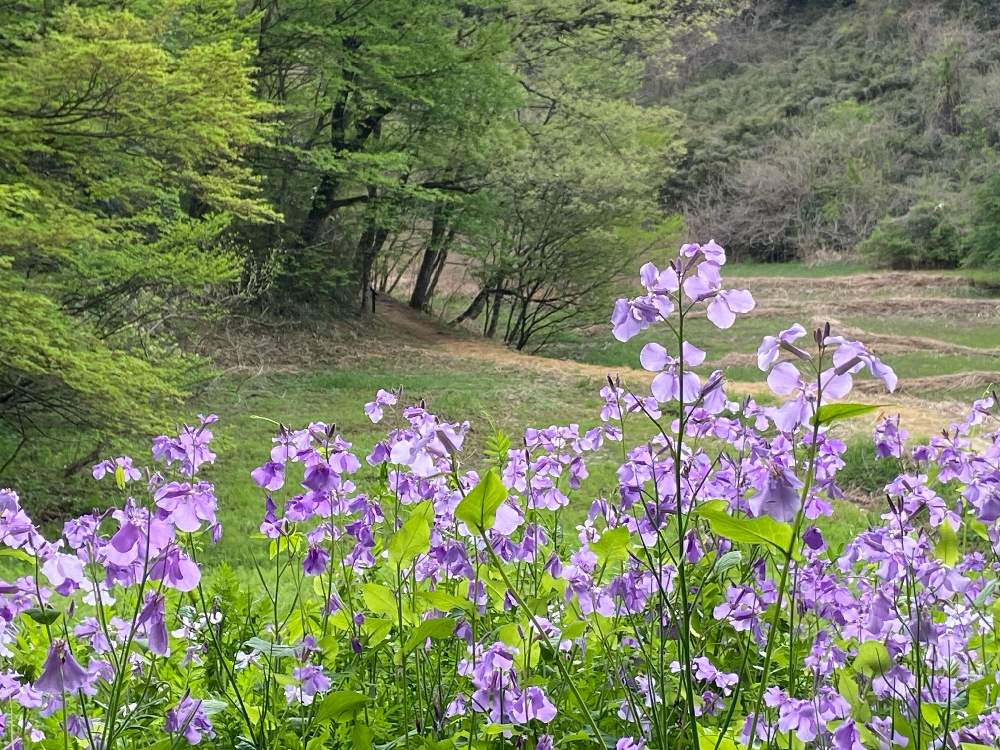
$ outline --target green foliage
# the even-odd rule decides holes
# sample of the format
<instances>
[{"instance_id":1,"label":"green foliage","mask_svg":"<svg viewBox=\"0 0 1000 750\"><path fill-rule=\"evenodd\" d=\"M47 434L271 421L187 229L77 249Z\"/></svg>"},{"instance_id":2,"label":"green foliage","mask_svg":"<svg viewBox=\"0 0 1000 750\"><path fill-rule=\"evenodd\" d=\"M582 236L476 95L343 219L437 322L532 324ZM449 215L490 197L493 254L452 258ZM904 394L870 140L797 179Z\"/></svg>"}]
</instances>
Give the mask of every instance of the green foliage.
<instances>
[{"instance_id":1,"label":"green foliage","mask_svg":"<svg viewBox=\"0 0 1000 750\"><path fill-rule=\"evenodd\" d=\"M877 263L894 267L955 267L963 257L962 237L971 225L963 208L980 183L994 171L998 140L995 95L997 80L996 13L979 4L903 0L899 2L758 4L741 19L716 26L714 36L690 48L679 76L661 84L659 99L686 114L686 155L663 189L667 205L683 210L692 236L714 236L739 259L768 260L807 259L848 252L871 236L866 248ZM932 208L944 204L940 219Z\"/></svg>"},{"instance_id":2,"label":"green foliage","mask_svg":"<svg viewBox=\"0 0 1000 750\"><path fill-rule=\"evenodd\" d=\"M1000 260L1000 174L994 174L975 192L973 219L968 245L969 251L964 263L974 266L995 266Z\"/></svg>"},{"instance_id":3,"label":"green foliage","mask_svg":"<svg viewBox=\"0 0 1000 750\"><path fill-rule=\"evenodd\" d=\"M906 215L882 220L874 231L859 247L859 251L875 265L896 269L953 268L958 266L962 258L962 239L952 211L943 204L921 202L912 207Z\"/></svg>"},{"instance_id":4,"label":"green foliage","mask_svg":"<svg viewBox=\"0 0 1000 750\"><path fill-rule=\"evenodd\" d=\"M228 234L232 220L255 221L275 216L257 197L257 180L241 155L260 138L259 119L270 110L252 95L250 51L239 40L239 24L222 2L153 1L123 7L119 3L48 4L0 16L6 54L0 66L0 131L0 323L0 424L24 438L68 422L82 427L99 423L108 431L150 430L162 423L166 408L183 394L197 364L176 347L187 323L205 312L208 302L238 276L237 252Z\"/></svg>"}]
</instances>

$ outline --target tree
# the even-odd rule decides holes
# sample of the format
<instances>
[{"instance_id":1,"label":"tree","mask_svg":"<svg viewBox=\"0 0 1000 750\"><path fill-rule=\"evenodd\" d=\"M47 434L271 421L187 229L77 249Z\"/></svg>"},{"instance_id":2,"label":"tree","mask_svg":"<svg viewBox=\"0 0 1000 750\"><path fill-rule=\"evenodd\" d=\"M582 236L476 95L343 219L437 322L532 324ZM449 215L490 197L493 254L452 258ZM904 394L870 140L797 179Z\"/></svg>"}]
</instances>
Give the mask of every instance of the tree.
<instances>
[{"instance_id":1,"label":"tree","mask_svg":"<svg viewBox=\"0 0 1000 750\"><path fill-rule=\"evenodd\" d=\"M516 85L502 58L507 36L499 21L482 18L475 7L447 0L413 3L406 0L301 0L297 2L264 2L250 8L261 17L258 38L258 92L281 108L273 139L257 158L268 181L268 193L288 220L278 235L257 238L257 245L265 248L277 242L285 249L278 303L322 304L345 299L362 311L369 309L374 264L391 234L418 205L441 211L454 196L468 192L476 164L492 152L493 127L509 119Z\"/></svg>"},{"instance_id":2,"label":"tree","mask_svg":"<svg viewBox=\"0 0 1000 750\"><path fill-rule=\"evenodd\" d=\"M222 286L232 281L240 268L228 232L234 218L253 222L275 217L258 196L257 180L240 157L260 136L259 118L268 110L253 98L249 50L239 43L240 30L224 3L201 0L150 0L125 10L117 3L91 3L87 8L47 3L0 18L7 59L0 65L0 360L0 418L17 451L29 438L59 426L100 427L105 435L152 428L163 420L165 409L183 395L193 362L176 346L187 322L204 313Z\"/></svg>"}]
</instances>

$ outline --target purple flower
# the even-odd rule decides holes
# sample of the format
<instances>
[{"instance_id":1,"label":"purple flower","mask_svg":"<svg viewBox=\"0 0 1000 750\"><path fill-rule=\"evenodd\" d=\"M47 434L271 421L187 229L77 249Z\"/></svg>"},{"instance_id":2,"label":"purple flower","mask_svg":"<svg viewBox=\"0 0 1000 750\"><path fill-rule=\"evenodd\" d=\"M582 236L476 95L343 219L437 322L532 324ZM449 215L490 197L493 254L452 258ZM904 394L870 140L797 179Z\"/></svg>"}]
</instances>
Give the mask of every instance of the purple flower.
<instances>
[{"instance_id":1,"label":"purple flower","mask_svg":"<svg viewBox=\"0 0 1000 750\"><path fill-rule=\"evenodd\" d=\"M145 627L149 647L151 651L165 657L169 652L167 631L165 619L165 600L162 595L148 592L144 605L137 622Z\"/></svg>"},{"instance_id":2,"label":"purple flower","mask_svg":"<svg viewBox=\"0 0 1000 750\"><path fill-rule=\"evenodd\" d=\"M329 553L325 548L317 546L310 546L303 561L303 570L306 575L313 576L321 575L326 570L329 559Z\"/></svg>"},{"instance_id":3,"label":"purple flower","mask_svg":"<svg viewBox=\"0 0 1000 750\"><path fill-rule=\"evenodd\" d=\"M194 745L199 744L204 736L212 738L216 735L203 707L203 700L193 700L187 693L177 705L167 711L165 726L166 731L172 734L181 734L189 744Z\"/></svg>"},{"instance_id":4,"label":"purple flower","mask_svg":"<svg viewBox=\"0 0 1000 750\"><path fill-rule=\"evenodd\" d=\"M824 345L829 346L834 345L838 347L833 356L833 363L839 372L845 371L855 373L866 367L874 378L881 379L889 392L895 391L897 383L897 378L892 368L886 365L873 355L859 342L847 340L839 336L828 336L824 341Z\"/></svg>"},{"instance_id":5,"label":"purple flower","mask_svg":"<svg viewBox=\"0 0 1000 750\"><path fill-rule=\"evenodd\" d=\"M308 665L293 669L293 677L299 683L286 685L284 689L287 703L300 703L304 705L311 705L317 694L330 690L332 684L321 668L315 665Z\"/></svg>"},{"instance_id":6,"label":"purple flower","mask_svg":"<svg viewBox=\"0 0 1000 750\"><path fill-rule=\"evenodd\" d=\"M213 486L207 482L187 483L171 482L158 489L154 496L156 504L161 511L162 517L166 518L180 531L189 533L199 531L202 521L212 525L217 523L215 512L217 504Z\"/></svg>"},{"instance_id":7,"label":"purple flower","mask_svg":"<svg viewBox=\"0 0 1000 750\"><path fill-rule=\"evenodd\" d=\"M165 584L179 591L186 592L194 589L198 584L201 575L199 567L191 560L175 545L170 545L161 557L156 560L150 568L149 575L153 580L163 580Z\"/></svg>"},{"instance_id":8,"label":"purple flower","mask_svg":"<svg viewBox=\"0 0 1000 750\"><path fill-rule=\"evenodd\" d=\"M138 469L133 467L133 463L131 458L127 456L121 456L114 459L107 459L97 464L92 467L92 473L95 480L101 480L108 474L114 475L119 468L122 470L122 477L125 482L131 481L135 481L141 478L141 473Z\"/></svg>"},{"instance_id":9,"label":"purple flower","mask_svg":"<svg viewBox=\"0 0 1000 750\"><path fill-rule=\"evenodd\" d=\"M755 308L755 301L748 290L722 290L717 293L715 297L709 304L707 310L707 318L720 329L727 329L733 325L737 313L749 313Z\"/></svg>"},{"instance_id":10,"label":"purple flower","mask_svg":"<svg viewBox=\"0 0 1000 750\"><path fill-rule=\"evenodd\" d=\"M543 723L548 723L554 719L557 712L556 708L548 699L539 687L532 686L524 689L520 696L514 700L514 704L510 707L511 715L516 723L525 724L530 720L535 719Z\"/></svg>"},{"instance_id":11,"label":"purple flower","mask_svg":"<svg viewBox=\"0 0 1000 750\"><path fill-rule=\"evenodd\" d=\"M698 376L690 372L680 372L681 359L670 356L662 345L655 343L647 343L640 352L640 363L645 370L659 373L651 383L651 392L659 402L663 403L679 398L682 377L683 379L684 398L686 402L694 402L699 395L700 383ZM683 361L685 366L698 366L703 362L706 356L705 352L685 341L682 345Z\"/></svg>"},{"instance_id":12,"label":"purple flower","mask_svg":"<svg viewBox=\"0 0 1000 750\"><path fill-rule=\"evenodd\" d=\"M365 404L364 411L372 423L378 423L383 417L383 408L397 404L397 395L379 388L374 401Z\"/></svg>"},{"instance_id":13,"label":"purple flower","mask_svg":"<svg viewBox=\"0 0 1000 750\"><path fill-rule=\"evenodd\" d=\"M802 485L795 477L785 470L774 470L769 473L765 487L747 501L755 517L766 515L783 522L790 522L794 520L800 508L801 501L797 488Z\"/></svg>"},{"instance_id":14,"label":"purple flower","mask_svg":"<svg viewBox=\"0 0 1000 750\"><path fill-rule=\"evenodd\" d=\"M72 693L85 687L90 682L87 673L74 658L64 641L56 639L52 642L41 674L33 685L34 689L52 695L60 695L64 692Z\"/></svg>"},{"instance_id":15,"label":"purple flower","mask_svg":"<svg viewBox=\"0 0 1000 750\"><path fill-rule=\"evenodd\" d=\"M41 570L58 593L63 596L67 596L79 588L85 579L82 561L76 556L56 552L43 563Z\"/></svg>"},{"instance_id":16,"label":"purple flower","mask_svg":"<svg viewBox=\"0 0 1000 750\"><path fill-rule=\"evenodd\" d=\"M806 330L799 324L795 324L789 328L782 331L776 336L765 336L758 348L757 356L758 366L761 371L765 372L778 360L783 344L800 358L809 357L806 353L794 346L795 341L806 335Z\"/></svg>"},{"instance_id":17,"label":"purple flower","mask_svg":"<svg viewBox=\"0 0 1000 750\"><path fill-rule=\"evenodd\" d=\"M876 458L885 458L889 457L902 458L903 446L908 436L907 431L900 428L900 418L898 414L894 419L889 416L882 417L877 423L873 432Z\"/></svg>"},{"instance_id":18,"label":"purple flower","mask_svg":"<svg viewBox=\"0 0 1000 750\"><path fill-rule=\"evenodd\" d=\"M853 720L849 719L841 724L833 733L833 738L832 747L836 750L865 750L865 747L860 738L860 734Z\"/></svg>"},{"instance_id":19,"label":"purple flower","mask_svg":"<svg viewBox=\"0 0 1000 750\"><path fill-rule=\"evenodd\" d=\"M276 491L282 487L284 483L284 464L274 461L268 461L251 472L251 478L261 487L270 492Z\"/></svg>"}]
</instances>

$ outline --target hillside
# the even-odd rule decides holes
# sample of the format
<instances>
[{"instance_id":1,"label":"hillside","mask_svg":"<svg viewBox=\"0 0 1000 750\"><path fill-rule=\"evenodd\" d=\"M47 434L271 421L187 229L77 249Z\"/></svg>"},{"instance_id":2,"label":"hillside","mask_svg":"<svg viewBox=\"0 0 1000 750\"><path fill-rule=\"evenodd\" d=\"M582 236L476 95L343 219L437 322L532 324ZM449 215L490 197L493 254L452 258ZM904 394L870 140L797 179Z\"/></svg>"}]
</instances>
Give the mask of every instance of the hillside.
<instances>
[{"instance_id":1,"label":"hillside","mask_svg":"<svg viewBox=\"0 0 1000 750\"><path fill-rule=\"evenodd\" d=\"M739 257L763 260L814 259L860 247L882 264L898 267L952 267L971 255L976 226L985 220L976 198L996 168L1000 103L1000 47L996 45L999 14L995 3L882 0L824 2L755 2L747 12L717 28L709 42L693 40L676 75L649 82L648 101L668 104L684 114L687 152L677 173L668 180L662 195L665 206L684 212L691 235L725 237L727 248Z\"/></svg>"}]
</instances>

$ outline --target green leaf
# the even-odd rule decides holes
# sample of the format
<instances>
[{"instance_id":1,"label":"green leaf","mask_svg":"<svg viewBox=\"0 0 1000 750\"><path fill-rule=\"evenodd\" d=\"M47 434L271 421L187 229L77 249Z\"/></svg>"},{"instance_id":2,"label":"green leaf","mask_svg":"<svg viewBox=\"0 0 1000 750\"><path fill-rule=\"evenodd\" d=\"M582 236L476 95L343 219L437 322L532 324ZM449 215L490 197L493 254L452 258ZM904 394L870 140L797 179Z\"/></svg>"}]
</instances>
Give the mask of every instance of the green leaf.
<instances>
[{"instance_id":1,"label":"green leaf","mask_svg":"<svg viewBox=\"0 0 1000 750\"><path fill-rule=\"evenodd\" d=\"M873 405L846 403L831 404L822 405L813 420L813 424L825 425L834 422L861 416L872 412L884 407L884 405Z\"/></svg>"},{"instance_id":2,"label":"green leaf","mask_svg":"<svg viewBox=\"0 0 1000 750\"><path fill-rule=\"evenodd\" d=\"M934 728L940 725L941 721L940 708L936 705L932 703L922 703L920 709L921 716L927 725Z\"/></svg>"},{"instance_id":3,"label":"green leaf","mask_svg":"<svg viewBox=\"0 0 1000 750\"><path fill-rule=\"evenodd\" d=\"M953 566L960 560L959 543L958 538L956 533L946 521L939 526L939 538L934 549L935 556L946 565Z\"/></svg>"},{"instance_id":4,"label":"green leaf","mask_svg":"<svg viewBox=\"0 0 1000 750\"><path fill-rule=\"evenodd\" d=\"M0 550L0 557L7 557L34 565L35 559L33 556L20 549L4 548Z\"/></svg>"},{"instance_id":5,"label":"green leaf","mask_svg":"<svg viewBox=\"0 0 1000 750\"><path fill-rule=\"evenodd\" d=\"M275 658L283 658L290 657L295 655L295 650L292 646L273 643L258 637L253 637L244 642L244 646L270 657Z\"/></svg>"},{"instance_id":6,"label":"green leaf","mask_svg":"<svg viewBox=\"0 0 1000 750\"><path fill-rule=\"evenodd\" d=\"M469 528L482 532L492 527L495 521L496 512L509 495L495 470L491 469L481 478L479 482L458 505L455 511L455 517L466 524Z\"/></svg>"},{"instance_id":7,"label":"green leaf","mask_svg":"<svg viewBox=\"0 0 1000 750\"><path fill-rule=\"evenodd\" d=\"M124 491L125 487L125 475L123 467L120 465L115 465L114 477L115 485L119 490Z\"/></svg>"},{"instance_id":8,"label":"green leaf","mask_svg":"<svg viewBox=\"0 0 1000 750\"><path fill-rule=\"evenodd\" d=\"M431 592L417 592L417 599L433 608L443 611L457 610L471 611L473 607L473 603L466 598L460 597L443 590L439 589Z\"/></svg>"},{"instance_id":9,"label":"green leaf","mask_svg":"<svg viewBox=\"0 0 1000 750\"><path fill-rule=\"evenodd\" d=\"M330 693L323 700L316 711L314 719L319 722L333 721L337 722L344 721L369 702L369 697L354 691L342 690Z\"/></svg>"},{"instance_id":10,"label":"green leaf","mask_svg":"<svg viewBox=\"0 0 1000 750\"><path fill-rule=\"evenodd\" d=\"M589 544L589 549L596 555L598 567L614 562L624 561L628 559L628 545L630 536L629 531L626 527L621 526L613 529L605 530L598 540Z\"/></svg>"},{"instance_id":11,"label":"green leaf","mask_svg":"<svg viewBox=\"0 0 1000 750\"><path fill-rule=\"evenodd\" d=\"M51 608L30 608L23 611L23 614L27 615L32 620L42 625L51 625L59 619L61 612Z\"/></svg>"},{"instance_id":12,"label":"green leaf","mask_svg":"<svg viewBox=\"0 0 1000 750\"><path fill-rule=\"evenodd\" d=\"M850 670L846 669L839 674L837 683L838 691L843 698L850 704L852 711L852 717L856 720L862 722L867 722L871 717L871 713L866 701L862 699L856 680L854 678L854 673Z\"/></svg>"},{"instance_id":13,"label":"green leaf","mask_svg":"<svg viewBox=\"0 0 1000 750\"><path fill-rule=\"evenodd\" d=\"M364 723L358 722L351 728L351 739L353 750L370 750L372 747L373 734L371 729Z\"/></svg>"},{"instance_id":14,"label":"green leaf","mask_svg":"<svg viewBox=\"0 0 1000 750\"><path fill-rule=\"evenodd\" d=\"M983 677L969 685L966 690L964 695L966 702L965 709L967 716L974 717L979 715L986 705L986 690L988 686L996 684L994 679L990 677Z\"/></svg>"},{"instance_id":15,"label":"green leaf","mask_svg":"<svg viewBox=\"0 0 1000 750\"><path fill-rule=\"evenodd\" d=\"M720 574L740 565L742 562L742 553L738 550L731 550L720 557L715 565L715 572Z\"/></svg>"},{"instance_id":16,"label":"green leaf","mask_svg":"<svg viewBox=\"0 0 1000 750\"><path fill-rule=\"evenodd\" d=\"M769 546L785 557L792 546L793 530L789 524L777 521L767 516L756 518L736 518L723 511L719 504L713 502L704 504L693 512L706 520L712 532L733 542L764 545Z\"/></svg>"},{"instance_id":17,"label":"green leaf","mask_svg":"<svg viewBox=\"0 0 1000 750\"><path fill-rule=\"evenodd\" d=\"M738 750L739 746L733 738L723 735L721 737L717 729L703 729L698 739L699 750L717 750Z\"/></svg>"},{"instance_id":18,"label":"green leaf","mask_svg":"<svg viewBox=\"0 0 1000 750\"><path fill-rule=\"evenodd\" d=\"M427 552L430 547L430 521L433 517L433 507L429 500L415 506L408 519L392 537L387 545L387 549L390 560L397 566L401 568L408 567L418 556Z\"/></svg>"},{"instance_id":19,"label":"green leaf","mask_svg":"<svg viewBox=\"0 0 1000 750\"><path fill-rule=\"evenodd\" d=\"M489 459L501 468L505 462L511 443L509 439L502 430L499 430L488 439L484 453Z\"/></svg>"},{"instance_id":20,"label":"green leaf","mask_svg":"<svg viewBox=\"0 0 1000 750\"><path fill-rule=\"evenodd\" d=\"M455 633L455 621L449 618L432 618L424 621L415 629L411 633L404 644L404 652L408 652L420 645L427 639L438 640L449 638Z\"/></svg>"},{"instance_id":21,"label":"green leaf","mask_svg":"<svg viewBox=\"0 0 1000 750\"><path fill-rule=\"evenodd\" d=\"M883 675L892 665L892 661L884 644L879 641L870 640L860 644L853 664L855 671L870 677Z\"/></svg>"},{"instance_id":22,"label":"green leaf","mask_svg":"<svg viewBox=\"0 0 1000 750\"><path fill-rule=\"evenodd\" d=\"M388 588L382 585L375 583L366 583L362 585L362 597L367 608L372 612L385 615L391 617L397 617L397 602L394 593Z\"/></svg>"}]
</instances>

